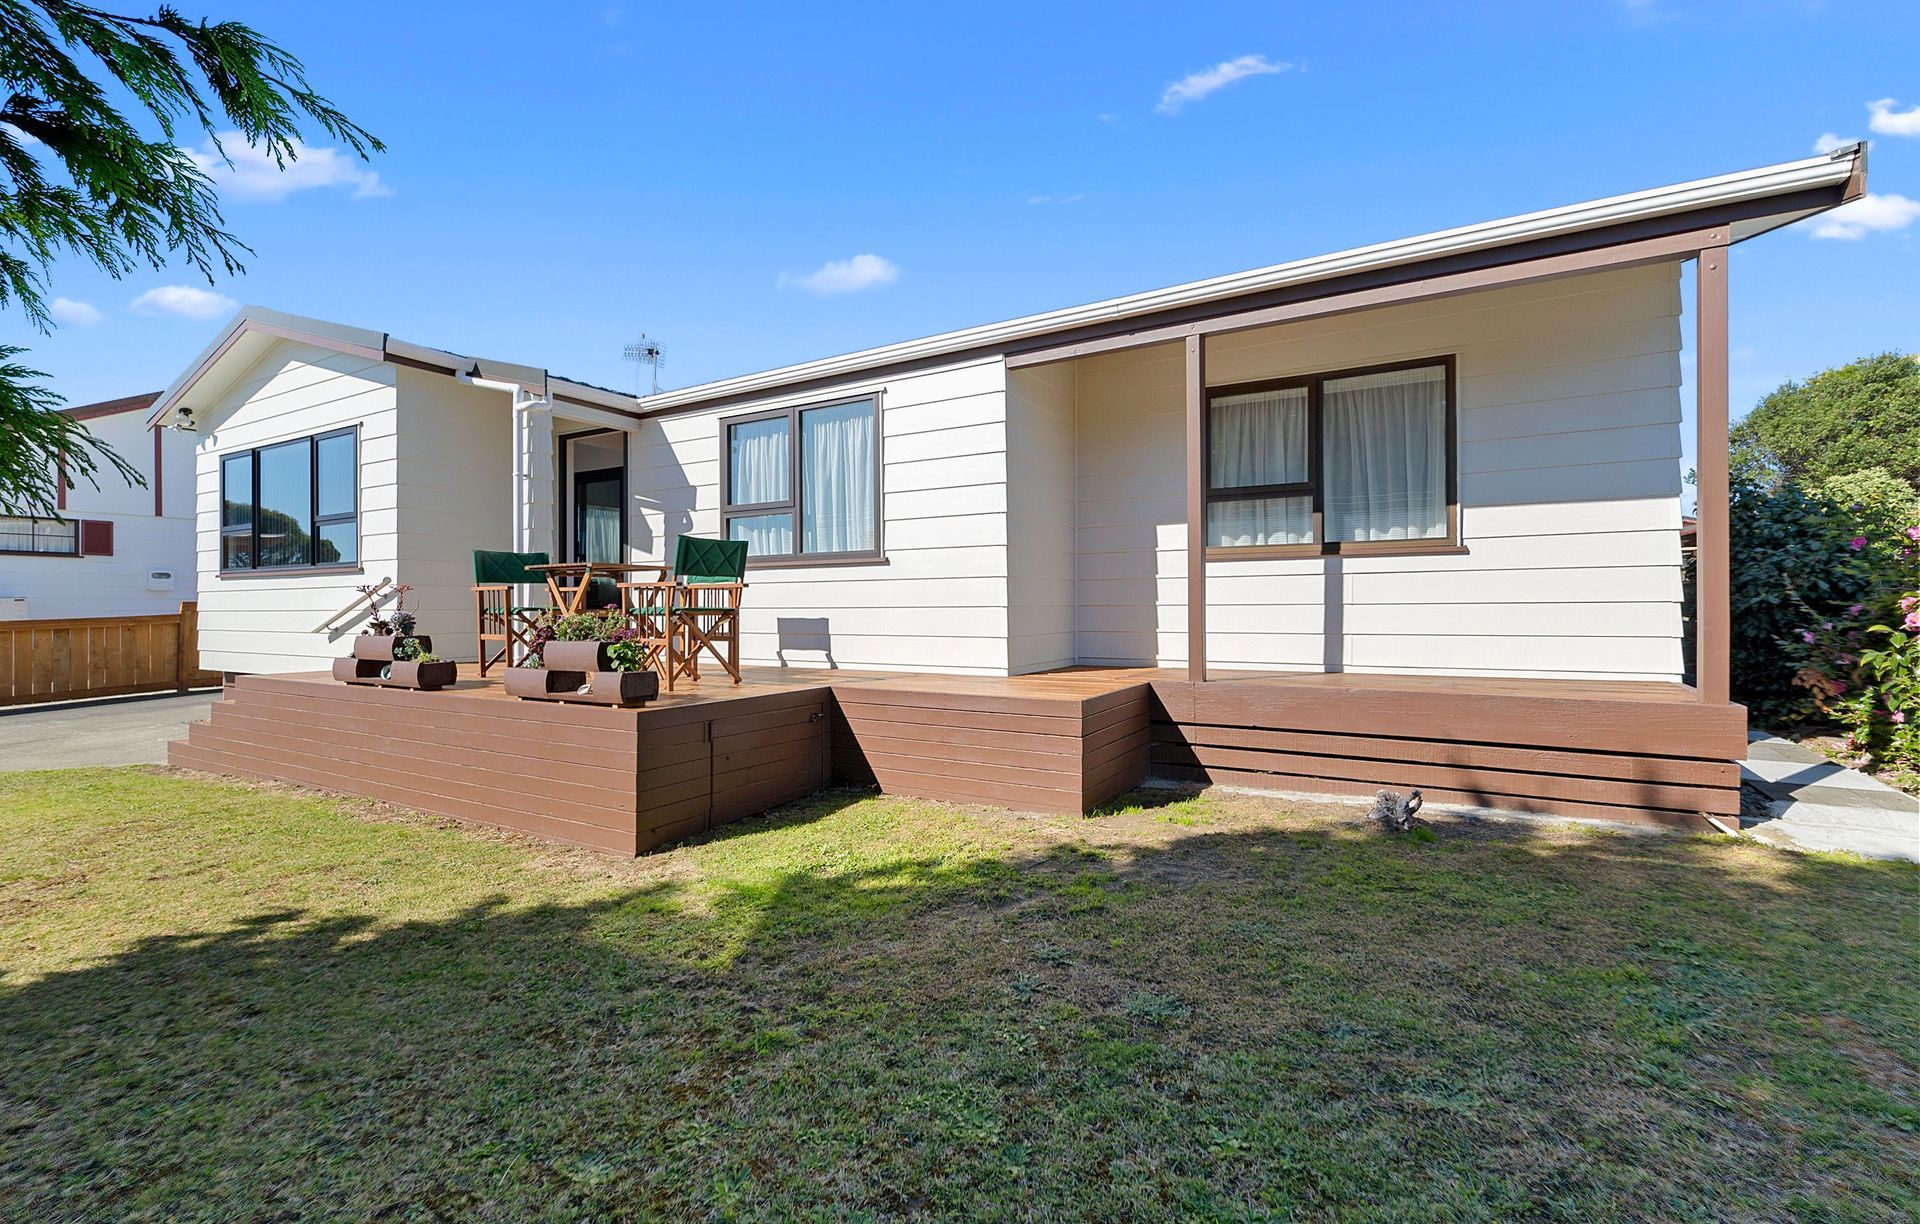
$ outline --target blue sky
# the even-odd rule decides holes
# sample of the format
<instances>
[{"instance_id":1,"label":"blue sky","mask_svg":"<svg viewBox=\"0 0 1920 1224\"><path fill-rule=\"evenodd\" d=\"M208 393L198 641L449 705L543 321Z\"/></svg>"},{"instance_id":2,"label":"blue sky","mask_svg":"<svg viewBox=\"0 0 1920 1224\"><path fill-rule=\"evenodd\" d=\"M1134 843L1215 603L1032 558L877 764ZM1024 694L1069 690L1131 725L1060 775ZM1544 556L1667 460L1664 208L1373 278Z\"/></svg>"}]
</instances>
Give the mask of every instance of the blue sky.
<instances>
[{"instance_id":1,"label":"blue sky","mask_svg":"<svg viewBox=\"0 0 1920 1224\"><path fill-rule=\"evenodd\" d=\"M303 57L316 86L390 146L366 169L317 148L287 179L242 173L227 184L227 221L255 250L246 275L209 288L182 268L113 282L77 264L57 268L53 286L73 324L29 340L31 359L76 404L164 386L213 334L232 299L387 331L413 341L543 366L576 378L632 390L620 347L644 330L666 345L665 385L673 386L1479 220L1804 156L1822 136L1871 139L1877 230L1821 240L1807 224L1738 247L1732 262L1735 413L1781 381L1882 349L1920 350L1920 204L1920 81L1920 26L1912 4L1764 0L1570 0L1543 4L837 5L647 5L622 1L587 4L260 3L185 10L249 20Z\"/></svg>"}]
</instances>

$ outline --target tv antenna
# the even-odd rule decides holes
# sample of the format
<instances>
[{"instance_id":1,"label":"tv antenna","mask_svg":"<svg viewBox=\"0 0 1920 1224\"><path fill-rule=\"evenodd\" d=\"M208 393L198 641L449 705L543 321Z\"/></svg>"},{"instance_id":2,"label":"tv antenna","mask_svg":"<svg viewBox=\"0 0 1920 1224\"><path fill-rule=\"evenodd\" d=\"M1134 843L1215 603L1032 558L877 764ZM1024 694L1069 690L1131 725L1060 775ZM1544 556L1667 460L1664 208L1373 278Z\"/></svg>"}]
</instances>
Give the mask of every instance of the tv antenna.
<instances>
[{"instance_id":1,"label":"tv antenna","mask_svg":"<svg viewBox=\"0 0 1920 1224\"><path fill-rule=\"evenodd\" d=\"M650 339L643 332L639 341L625 345L622 354L624 360L651 367L651 395L659 394L659 371L663 363L662 348L658 341Z\"/></svg>"}]
</instances>

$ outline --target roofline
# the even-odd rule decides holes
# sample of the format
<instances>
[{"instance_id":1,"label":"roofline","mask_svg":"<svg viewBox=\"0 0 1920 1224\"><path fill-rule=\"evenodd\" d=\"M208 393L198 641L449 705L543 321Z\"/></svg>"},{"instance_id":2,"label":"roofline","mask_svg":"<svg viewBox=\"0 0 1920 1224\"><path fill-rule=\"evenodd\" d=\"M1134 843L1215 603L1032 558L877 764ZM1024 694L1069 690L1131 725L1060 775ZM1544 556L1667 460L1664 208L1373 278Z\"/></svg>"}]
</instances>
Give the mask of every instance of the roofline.
<instances>
[{"instance_id":1,"label":"roofline","mask_svg":"<svg viewBox=\"0 0 1920 1224\"><path fill-rule=\"evenodd\" d=\"M1863 141L1824 155L1451 229L1207 279L710 382L646 397L639 400L642 411L651 414L829 378L854 376L870 369L1016 345L1048 334L1353 274L1656 218L1828 187L1844 188L1835 205L1864 192L1866 148Z\"/></svg>"},{"instance_id":2,"label":"roofline","mask_svg":"<svg viewBox=\"0 0 1920 1224\"><path fill-rule=\"evenodd\" d=\"M153 398L147 422L150 426L159 422L219 359L247 334L263 334L404 367L456 377L514 384L539 399L552 399L623 413L638 419L637 401L615 392L551 375L543 368L485 358L470 357L398 339L388 334L250 305L239 310L176 380Z\"/></svg>"},{"instance_id":3,"label":"roofline","mask_svg":"<svg viewBox=\"0 0 1920 1224\"><path fill-rule=\"evenodd\" d=\"M103 401L58 409L61 413L73 419L82 421L147 409L159 396L161 392L149 392Z\"/></svg>"},{"instance_id":4,"label":"roofline","mask_svg":"<svg viewBox=\"0 0 1920 1224\"><path fill-rule=\"evenodd\" d=\"M1797 197L1792 220L1851 201L1865 193L1867 146L1859 142L1827 154L1342 251L747 374L639 398L557 377L538 367L465 356L396 339L388 334L250 306L239 311L200 355L153 403L147 422L153 425L245 334L259 332L407 367L518 385L536 396L635 416L648 416L943 358L992 358L1044 337L1328 281L1564 238L1781 197Z\"/></svg>"}]
</instances>

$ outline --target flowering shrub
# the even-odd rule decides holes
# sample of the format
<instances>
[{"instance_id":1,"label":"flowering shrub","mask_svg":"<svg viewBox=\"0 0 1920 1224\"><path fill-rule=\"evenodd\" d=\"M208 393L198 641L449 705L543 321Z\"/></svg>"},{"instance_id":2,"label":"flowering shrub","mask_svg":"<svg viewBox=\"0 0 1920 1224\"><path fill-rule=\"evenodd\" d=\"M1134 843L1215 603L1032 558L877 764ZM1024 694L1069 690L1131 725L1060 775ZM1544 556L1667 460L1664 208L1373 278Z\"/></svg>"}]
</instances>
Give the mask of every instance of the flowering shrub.
<instances>
[{"instance_id":1,"label":"flowering shrub","mask_svg":"<svg viewBox=\"0 0 1920 1224\"><path fill-rule=\"evenodd\" d=\"M1866 534L1844 504L1789 482L1773 489L1752 474L1743 474L1730 489L1731 634L1730 667L1734 698L1748 706L1758 725L1790 726L1819 714L1814 692L1800 677L1816 653L1802 635L1838 633L1856 604L1860 618L1876 603L1873 552L1865 544L1855 549L1853 540ZM1850 652L1857 658L1864 641L1825 647L1824 659Z\"/></svg>"},{"instance_id":2,"label":"flowering shrub","mask_svg":"<svg viewBox=\"0 0 1920 1224\"><path fill-rule=\"evenodd\" d=\"M1806 620L1781 646L1795 668L1794 679L1816 710L1846 730L1848 750L1860 765L1920 769L1920 522L1889 530L1885 515L1846 540L1846 549L1881 561L1870 569L1876 588L1856 602L1822 616L1804 600L1798 601Z\"/></svg>"}]
</instances>

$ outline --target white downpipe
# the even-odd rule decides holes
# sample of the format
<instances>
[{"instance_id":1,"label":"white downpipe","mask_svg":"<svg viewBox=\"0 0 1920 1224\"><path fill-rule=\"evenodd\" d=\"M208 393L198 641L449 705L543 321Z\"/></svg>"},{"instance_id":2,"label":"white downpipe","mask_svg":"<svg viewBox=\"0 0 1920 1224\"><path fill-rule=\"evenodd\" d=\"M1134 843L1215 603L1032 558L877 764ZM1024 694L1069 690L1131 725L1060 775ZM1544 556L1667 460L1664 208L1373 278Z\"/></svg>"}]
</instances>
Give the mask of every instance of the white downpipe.
<instances>
[{"instance_id":1,"label":"white downpipe","mask_svg":"<svg viewBox=\"0 0 1920 1224\"><path fill-rule=\"evenodd\" d=\"M551 400L534 394L520 384L466 375L455 375L460 381L481 389L503 391L509 396L512 418L511 459L511 526L513 551L556 553L553 546L554 484L554 436ZM515 593L515 602L526 602L533 593L523 589Z\"/></svg>"},{"instance_id":2,"label":"white downpipe","mask_svg":"<svg viewBox=\"0 0 1920 1224\"><path fill-rule=\"evenodd\" d=\"M553 455L552 406L550 400L535 395L519 384L464 375L459 380L482 389L503 391L509 395L512 415L512 531L514 552L551 551L551 526L542 510L552 505Z\"/></svg>"}]
</instances>

